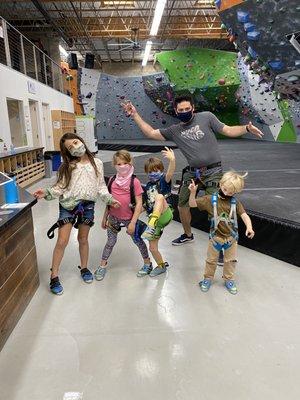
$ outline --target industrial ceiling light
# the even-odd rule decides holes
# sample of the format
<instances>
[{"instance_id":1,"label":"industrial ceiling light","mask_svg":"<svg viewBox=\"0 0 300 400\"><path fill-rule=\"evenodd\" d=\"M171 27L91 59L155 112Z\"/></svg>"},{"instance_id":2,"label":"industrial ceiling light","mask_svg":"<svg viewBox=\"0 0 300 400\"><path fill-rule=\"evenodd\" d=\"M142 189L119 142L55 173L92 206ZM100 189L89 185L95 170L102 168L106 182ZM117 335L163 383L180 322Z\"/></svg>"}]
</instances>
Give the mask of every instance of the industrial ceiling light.
<instances>
[{"instance_id":1,"label":"industrial ceiling light","mask_svg":"<svg viewBox=\"0 0 300 400\"><path fill-rule=\"evenodd\" d=\"M142 67L145 67L147 64L149 58L152 45L152 41L147 41L146 45L143 59L142 63Z\"/></svg>"},{"instance_id":2,"label":"industrial ceiling light","mask_svg":"<svg viewBox=\"0 0 300 400\"><path fill-rule=\"evenodd\" d=\"M150 32L150 36L156 36L158 32L159 27L162 17L163 13L167 0L157 0L157 2L156 6L153 20Z\"/></svg>"},{"instance_id":3,"label":"industrial ceiling light","mask_svg":"<svg viewBox=\"0 0 300 400\"><path fill-rule=\"evenodd\" d=\"M60 44L59 47L60 54L64 56L64 57L68 57L68 53Z\"/></svg>"}]
</instances>

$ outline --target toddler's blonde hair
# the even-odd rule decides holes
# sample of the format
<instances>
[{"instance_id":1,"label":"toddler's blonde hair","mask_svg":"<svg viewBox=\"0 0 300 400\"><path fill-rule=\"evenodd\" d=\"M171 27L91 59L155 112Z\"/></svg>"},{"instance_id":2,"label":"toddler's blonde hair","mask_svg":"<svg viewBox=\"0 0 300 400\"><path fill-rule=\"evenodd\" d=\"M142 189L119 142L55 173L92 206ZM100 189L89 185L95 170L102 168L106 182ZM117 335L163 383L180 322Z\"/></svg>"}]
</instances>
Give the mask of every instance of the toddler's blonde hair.
<instances>
[{"instance_id":1,"label":"toddler's blonde hair","mask_svg":"<svg viewBox=\"0 0 300 400\"><path fill-rule=\"evenodd\" d=\"M238 193L242 191L244 187L244 180L248 174L247 171L245 174L241 175L236 172L232 170L233 171L229 171L224 174L220 181L220 187L221 185L225 187L227 187L225 188L234 192L234 193Z\"/></svg>"}]
</instances>

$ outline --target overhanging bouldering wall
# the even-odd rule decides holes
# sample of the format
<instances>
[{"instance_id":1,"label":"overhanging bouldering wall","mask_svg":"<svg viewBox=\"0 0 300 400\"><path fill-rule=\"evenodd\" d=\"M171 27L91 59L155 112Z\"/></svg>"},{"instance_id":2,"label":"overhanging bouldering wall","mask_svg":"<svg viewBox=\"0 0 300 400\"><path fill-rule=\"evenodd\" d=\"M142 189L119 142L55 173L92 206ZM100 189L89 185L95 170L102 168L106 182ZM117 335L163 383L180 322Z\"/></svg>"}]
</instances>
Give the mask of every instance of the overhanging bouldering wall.
<instances>
[{"instance_id":1,"label":"overhanging bouldering wall","mask_svg":"<svg viewBox=\"0 0 300 400\"><path fill-rule=\"evenodd\" d=\"M131 100L136 107L143 118L152 126L156 129L162 128L179 122L176 118L163 112L161 108L169 106L169 102L162 98L160 103L155 100L160 99L159 90L166 91L169 85L167 77L162 73L141 77L129 77L123 78L101 73L97 89L96 104L96 134L99 142L102 139L111 140L146 139L132 119L127 117L123 111L120 104L126 100ZM162 90L159 82L161 82Z\"/></svg>"}]
</instances>

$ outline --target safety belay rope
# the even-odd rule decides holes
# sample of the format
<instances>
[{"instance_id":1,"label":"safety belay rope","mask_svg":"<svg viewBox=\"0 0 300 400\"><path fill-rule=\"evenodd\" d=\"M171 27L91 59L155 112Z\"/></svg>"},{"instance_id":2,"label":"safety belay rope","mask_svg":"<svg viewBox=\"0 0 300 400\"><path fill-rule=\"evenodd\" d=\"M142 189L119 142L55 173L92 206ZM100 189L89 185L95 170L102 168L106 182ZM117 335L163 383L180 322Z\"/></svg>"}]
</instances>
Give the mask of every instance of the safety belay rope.
<instances>
[{"instance_id":1,"label":"safety belay rope","mask_svg":"<svg viewBox=\"0 0 300 400\"><path fill-rule=\"evenodd\" d=\"M218 242L214 239L218 226L220 222L224 222L227 226L230 232L231 237L238 242L238 230L237 215L236 206L237 202L235 197L231 197L230 202L230 212L228 218L222 215L219 216L217 208L218 202L218 194L213 194L211 198L211 202L213 207L213 216L211 219L211 223L209 237L212 241L214 247L217 251L221 251L222 249L226 250L226 249L230 248L233 242L232 240L226 240L223 244Z\"/></svg>"}]
</instances>

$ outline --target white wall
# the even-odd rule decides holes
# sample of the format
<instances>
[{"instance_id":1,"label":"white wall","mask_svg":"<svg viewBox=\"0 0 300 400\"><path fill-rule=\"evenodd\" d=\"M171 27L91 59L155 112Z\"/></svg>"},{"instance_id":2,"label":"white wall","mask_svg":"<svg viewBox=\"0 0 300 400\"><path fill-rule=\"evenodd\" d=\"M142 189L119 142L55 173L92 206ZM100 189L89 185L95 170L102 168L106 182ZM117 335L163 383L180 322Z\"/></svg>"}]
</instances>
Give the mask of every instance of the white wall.
<instances>
[{"instance_id":1,"label":"white wall","mask_svg":"<svg viewBox=\"0 0 300 400\"><path fill-rule=\"evenodd\" d=\"M9 120L6 99L10 98L23 101L25 124L25 129L27 137L28 146L32 148L33 144L31 126L29 108L29 100L33 100L38 102L38 114L41 139L41 146L46 147L46 140L42 109L42 103L49 104L50 111L53 110L61 110L70 112L74 112L73 102L72 98L57 91L43 84L28 77L23 74L4 65L0 64L0 136L3 140L9 149L11 141ZM33 82L35 94L29 93L28 86L28 82ZM48 131L52 132L52 126L50 126ZM53 142L52 144L52 148L46 150L53 150Z\"/></svg>"}]
</instances>

